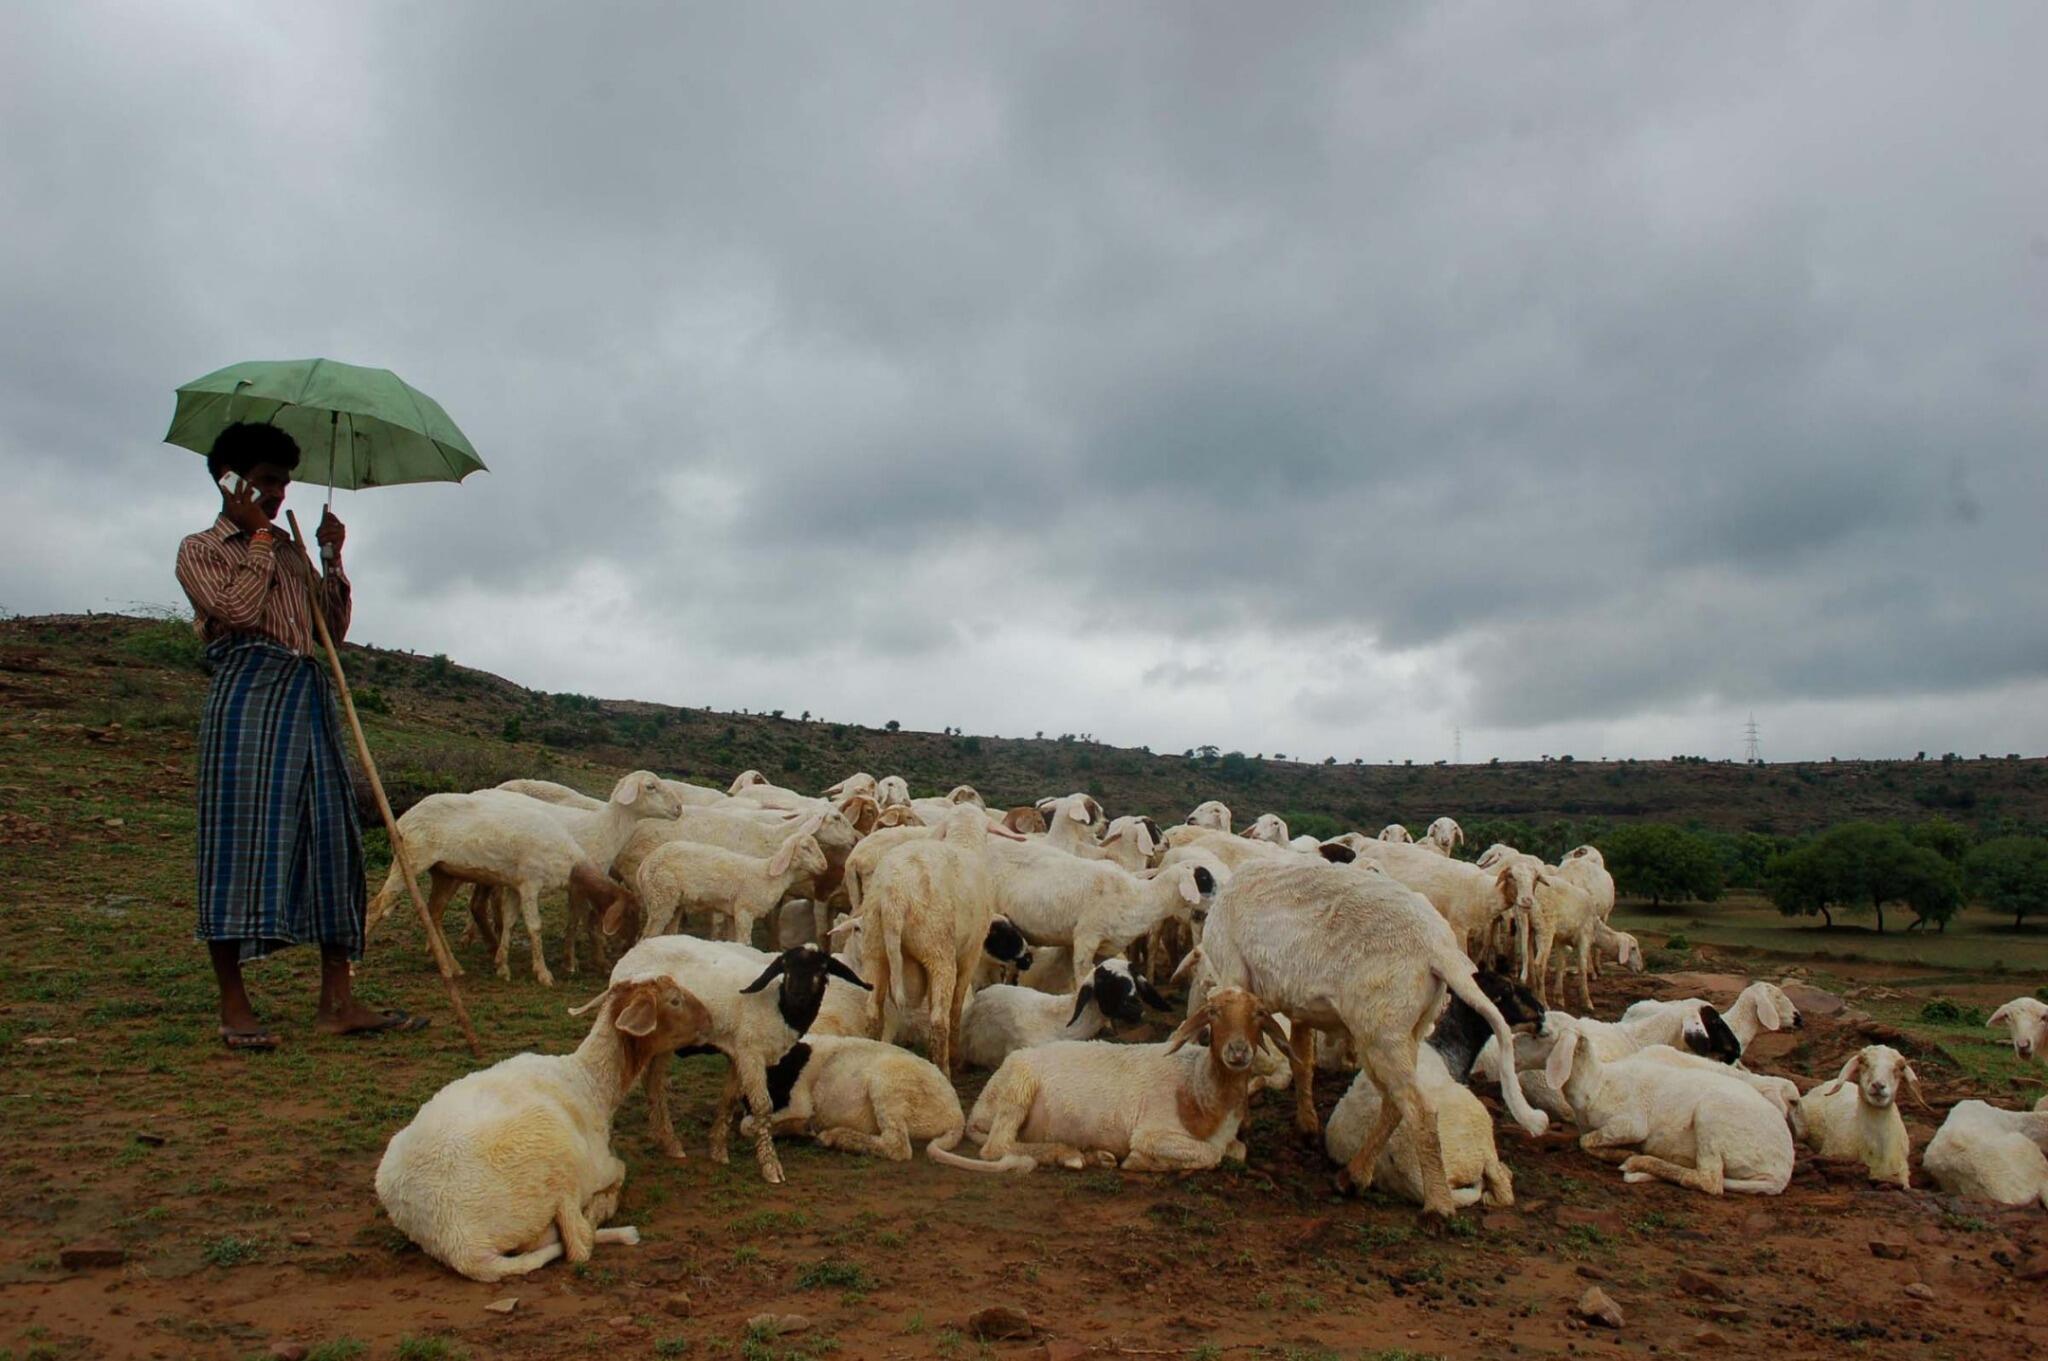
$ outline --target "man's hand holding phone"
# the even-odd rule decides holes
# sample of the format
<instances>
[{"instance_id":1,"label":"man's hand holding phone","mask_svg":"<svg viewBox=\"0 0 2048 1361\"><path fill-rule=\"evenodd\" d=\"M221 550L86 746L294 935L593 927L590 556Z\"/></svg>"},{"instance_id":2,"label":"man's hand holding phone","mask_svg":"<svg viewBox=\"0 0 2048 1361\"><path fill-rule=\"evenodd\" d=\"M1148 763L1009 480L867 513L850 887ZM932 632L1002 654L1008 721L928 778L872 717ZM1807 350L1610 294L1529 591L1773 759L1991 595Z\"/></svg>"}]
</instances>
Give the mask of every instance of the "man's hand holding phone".
<instances>
[{"instance_id":1,"label":"man's hand holding phone","mask_svg":"<svg viewBox=\"0 0 2048 1361\"><path fill-rule=\"evenodd\" d=\"M274 528L273 523L261 504L261 496L256 488L230 470L218 479L223 498L223 512L241 531L253 533Z\"/></svg>"}]
</instances>

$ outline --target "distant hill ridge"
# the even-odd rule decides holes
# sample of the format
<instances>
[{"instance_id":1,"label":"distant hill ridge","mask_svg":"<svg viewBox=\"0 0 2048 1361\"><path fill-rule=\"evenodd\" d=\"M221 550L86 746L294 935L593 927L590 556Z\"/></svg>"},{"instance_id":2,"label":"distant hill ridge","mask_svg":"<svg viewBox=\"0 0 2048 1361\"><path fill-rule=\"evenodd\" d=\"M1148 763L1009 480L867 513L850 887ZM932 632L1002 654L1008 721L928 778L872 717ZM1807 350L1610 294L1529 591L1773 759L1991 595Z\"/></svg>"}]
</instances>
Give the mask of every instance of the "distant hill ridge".
<instances>
[{"instance_id":1,"label":"distant hill ridge","mask_svg":"<svg viewBox=\"0 0 2048 1361\"><path fill-rule=\"evenodd\" d=\"M1850 819L1911 820L1943 815L1984 832L2048 827L2048 760L2010 758L1778 763L1752 767L1703 759L1516 762L1455 765L1320 764L1224 753L1190 758L1066 737L1009 738L887 729L799 716L732 713L537 691L441 657L349 645L344 657L393 799L402 807L428 791L475 787L516 775L542 775L596 789L610 773L639 766L722 787L743 769L759 769L775 782L813 793L853 770L902 774L920 795L972 783L993 806L1084 788L1115 811L1144 811L1169 821L1211 797L1231 805L1241 824L1274 810L1313 835L1402 821L1417 830L1443 812L1471 826L1491 820L1584 825L1655 821L1791 835ZM129 734L161 734L169 749L187 749L205 682L196 641L184 623L120 615L50 616L0 619L0 721L11 726L119 722Z\"/></svg>"}]
</instances>

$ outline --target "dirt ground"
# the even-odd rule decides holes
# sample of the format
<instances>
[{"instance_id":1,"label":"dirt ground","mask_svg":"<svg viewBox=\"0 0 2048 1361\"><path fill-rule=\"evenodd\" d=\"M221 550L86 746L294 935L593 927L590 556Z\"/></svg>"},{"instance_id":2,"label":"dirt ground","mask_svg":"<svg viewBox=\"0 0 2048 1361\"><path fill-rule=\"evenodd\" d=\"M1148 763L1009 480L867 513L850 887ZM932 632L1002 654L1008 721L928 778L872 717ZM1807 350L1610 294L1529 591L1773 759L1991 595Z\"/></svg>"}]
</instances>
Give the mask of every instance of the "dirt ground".
<instances>
[{"instance_id":1,"label":"dirt ground","mask_svg":"<svg viewBox=\"0 0 2048 1361\"><path fill-rule=\"evenodd\" d=\"M1254 1110L1248 1168L1175 1178L1103 1171L981 1178L927 1164L888 1165L785 1140L788 1186L764 1186L749 1159L715 1168L700 1151L721 1060L680 1063L680 1125L692 1159L670 1166L652 1150L637 1096L621 1112L614 1145L631 1169L620 1214L645 1240L494 1288L459 1279L415 1251L383 1221L370 1185L384 1142L437 1087L471 1069L410 922L375 940L360 985L371 1000L436 1016L424 1035L325 1040L309 1030L315 961L295 950L253 970L254 994L286 1040L273 1055L229 1055L214 1038L209 977L191 933L189 732L112 732L49 697L59 679L12 671L0 716L0 878L11 890L0 937L0 1361L308 1355L314 1360L597 1357L1105 1357L1710 1356L1739 1349L1792 1357L1989 1357L2029 1353L2048 1326L2048 1215L1868 1186L1857 1171L1807 1161L1783 1197L1710 1199L1661 1184L1634 1186L1576 1150L1568 1130L1532 1142L1504 1123L1497 1138L1516 1179L1517 1204L1424 1229L1411 1206L1378 1195L1338 1198L1325 1160L1288 1131L1285 1103L1268 1097ZM1917 1152L1952 1102L1974 1094L2009 1106L2038 1099L2046 1070L2020 1071L1982 1029L1927 1030L1909 1023L1930 988L1982 1007L2048 981L1816 963L1808 980L1844 998L1841 1011L1810 1004L1807 1028L1759 1042L1759 1067L1812 1082L1873 1038L1908 1047L1937 1109L1908 1112ZM513 981L473 973L463 982L490 1057L571 1047L584 1029L562 1011L594 990L584 979L541 990L515 947ZM1595 1010L1610 1018L1640 995L1726 994L1747 975L1782 977L1790 963L1711 951L1664 963L1697 971L1603 979ZM969 1317L999 1303L1027 1313L1032 1337L981 1340ZM1577 1305L1596 1284L1621 1307L1621 1329L1586 1325ZM119 1263L66 1267L64 1251L98 1244ZM786 1332L750 1323L783 1315Z\"/></svg>"}]
</instances>

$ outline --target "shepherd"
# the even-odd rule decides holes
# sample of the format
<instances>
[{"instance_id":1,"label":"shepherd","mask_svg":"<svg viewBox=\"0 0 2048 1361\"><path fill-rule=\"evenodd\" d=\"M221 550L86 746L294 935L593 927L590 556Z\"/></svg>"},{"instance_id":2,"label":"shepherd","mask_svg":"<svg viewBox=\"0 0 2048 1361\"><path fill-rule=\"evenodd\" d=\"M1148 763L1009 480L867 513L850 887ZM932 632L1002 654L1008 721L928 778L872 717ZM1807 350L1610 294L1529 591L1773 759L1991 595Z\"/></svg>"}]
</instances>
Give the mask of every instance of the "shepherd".
<instances>
[{"instance_id":1,"label":"shepherd","mask_svg":"<svg viewBox=\"0 0 2048 1361\"><path fill-rule=\"evenodd\" d=\"M316 598L334 639L345 635L352 613L351 587L340 561L346 529L329 507L316 533L325 570L318 573L275 525L302 454L294 437L271 424L242 422L221 429L206 458L222 507L211 527L182 540L175 574L191 603L213 675L199 728L197 937L206 943L220 993L220 1038L230 1050L272 1050L280 1043L248 999L241 966L293 944L314 944L322 955L315 1027L322 1033L356 1035L423 1029L427 1018L368 1008L352 996L351 963L362 958L366 899L363 847L333 689L319 659L312 608Z\"/></svg>"}]
</instances>

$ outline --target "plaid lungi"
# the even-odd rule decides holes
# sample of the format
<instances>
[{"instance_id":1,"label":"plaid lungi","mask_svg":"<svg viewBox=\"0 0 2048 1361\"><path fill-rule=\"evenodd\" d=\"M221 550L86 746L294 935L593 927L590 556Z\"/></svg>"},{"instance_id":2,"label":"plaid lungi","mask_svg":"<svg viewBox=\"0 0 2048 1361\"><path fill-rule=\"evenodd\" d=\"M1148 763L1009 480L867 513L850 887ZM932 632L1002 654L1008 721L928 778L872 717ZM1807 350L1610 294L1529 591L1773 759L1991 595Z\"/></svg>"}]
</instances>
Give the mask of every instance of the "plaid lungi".
<instances>
[{"instance_id":1,"label":"plaid lungi","mask_svg":"<svg viewBox=\"0 0 2048 1361\"><path fill-rule=\"evenodd\" d=\"M320 663L257 636L232 634L211 644L206 653L215 670L200 724L198 790L198 938L208 941L240 941L243 960L259 958L294 943L343 947L352 961L362 955L366 898L363 853L349 769L343 753L336 702Z\"/></svg>"}]
</instances>

